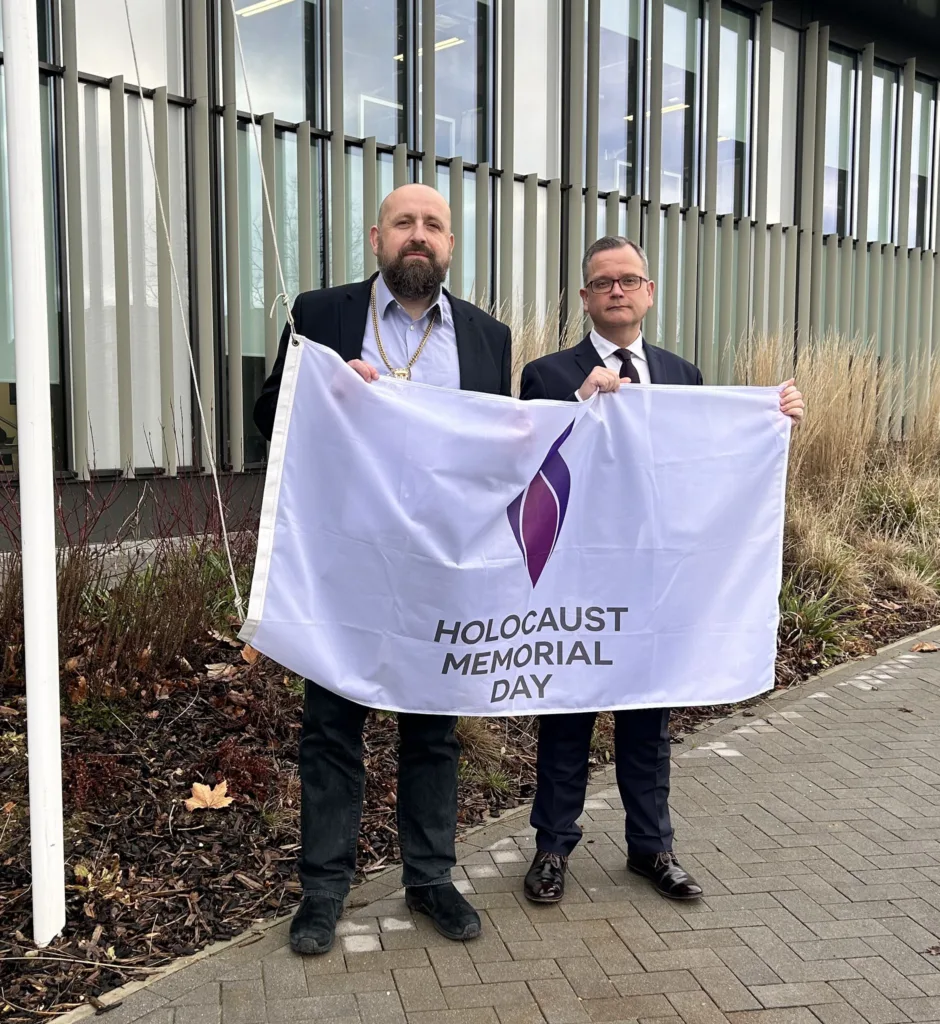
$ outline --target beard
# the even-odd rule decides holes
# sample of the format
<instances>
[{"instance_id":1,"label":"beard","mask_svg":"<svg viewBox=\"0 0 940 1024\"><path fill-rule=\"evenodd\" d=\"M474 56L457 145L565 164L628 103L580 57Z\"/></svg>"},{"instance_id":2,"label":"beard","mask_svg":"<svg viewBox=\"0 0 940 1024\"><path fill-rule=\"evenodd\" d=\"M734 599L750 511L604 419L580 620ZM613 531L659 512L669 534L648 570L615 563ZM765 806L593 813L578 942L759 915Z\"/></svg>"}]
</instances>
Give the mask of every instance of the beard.
<instances>
[{"instance_id":1,"label":"beard","mask_svg":"<svg viewBox=\"0 0 940 1024\"><path fill-rule=\"evenodd\" d=\"M407 301L413 301L431 298L437 291L445 279L450 263L442 263L430 247L422 243L412 243L402 247L394 258L390 260L380 241L377 254L377 264L390 291L398 297ZM408 261L406 257L412 253L421 253L426 256L426 260L417 259Z\"/></svg>"}]
</instances>

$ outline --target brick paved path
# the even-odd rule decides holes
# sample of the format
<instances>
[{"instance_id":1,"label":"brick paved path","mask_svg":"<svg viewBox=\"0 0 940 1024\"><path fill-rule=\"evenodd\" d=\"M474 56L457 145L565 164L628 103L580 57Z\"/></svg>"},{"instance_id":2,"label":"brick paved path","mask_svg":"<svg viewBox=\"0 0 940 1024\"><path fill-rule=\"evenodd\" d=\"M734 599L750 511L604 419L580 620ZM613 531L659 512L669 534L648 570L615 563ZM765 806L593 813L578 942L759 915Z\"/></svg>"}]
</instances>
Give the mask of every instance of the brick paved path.
<instances>
[{"instance_id":1,"label":"brick paved path","mask_svg":"<svg viewBox=\"0 0 940 1024\"><path fill-rule=\"evenodd\" d=\"M474 834L463 845L459 884L483 914L484 936L466 946L445 941L405 908L395 873L356 891L334 952L322 958L299 958L287 946L287 921L279 922L136 991L107 1015L107 1024L287 1024L292 1021L331 1024L571 1024L636 1020L653 1024L891 1024L940 1021L940 654L910 654L907 643L880 657L827 677L790 698L767 701L747 718L739 714L675 747L672 813L681 860L705 887L706 897L696 904L670 904L625 870L622 812L611 774L592 787L584 819L585 839L571 860L567 898L557 907L532 907L519 891L534 843L525 812Z\"/></svg>"}]
</instances>

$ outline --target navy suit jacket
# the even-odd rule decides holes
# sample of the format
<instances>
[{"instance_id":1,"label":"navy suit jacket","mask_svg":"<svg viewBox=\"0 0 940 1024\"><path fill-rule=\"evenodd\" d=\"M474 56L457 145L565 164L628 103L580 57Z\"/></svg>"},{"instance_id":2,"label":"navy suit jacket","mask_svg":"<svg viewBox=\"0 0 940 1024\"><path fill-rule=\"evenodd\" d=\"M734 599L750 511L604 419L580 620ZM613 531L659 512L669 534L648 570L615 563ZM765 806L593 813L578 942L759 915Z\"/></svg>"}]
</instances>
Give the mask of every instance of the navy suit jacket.
<instances>
[{"instance_id":1,"label":"navy suit jacket","mask_svg":"<svg viewBox=\"0 0 940 1024\"><path fill-rule=\"evenodd\" d=\"M511 371L511 333L509 328L477 307L446 293L452 309L458 356L461 389L509 396ZM360 358L370 302L373 275L369 280L300 294L294 304L292 312L297 334L335 350L347 361ZM285 325L276 360L254 407L254 420L263 436L271 440L279 391L289 338L289 325Z\"/></svg>"},{"instance_id":2,"label":"navy suit jacket","mask_svg":"<svg viewBox=\"0 0 940 1024\"><path fill-rule=\"evenodd\" d=\"M527 364L523 369L520 394L521 399L577 400L575 393L593 369L604 364L589 335L576 346L543 356ZM701 372L691 363L675 354L643 341L652 384L699 385L703 383Z\"/></svg>"}]
</instances>

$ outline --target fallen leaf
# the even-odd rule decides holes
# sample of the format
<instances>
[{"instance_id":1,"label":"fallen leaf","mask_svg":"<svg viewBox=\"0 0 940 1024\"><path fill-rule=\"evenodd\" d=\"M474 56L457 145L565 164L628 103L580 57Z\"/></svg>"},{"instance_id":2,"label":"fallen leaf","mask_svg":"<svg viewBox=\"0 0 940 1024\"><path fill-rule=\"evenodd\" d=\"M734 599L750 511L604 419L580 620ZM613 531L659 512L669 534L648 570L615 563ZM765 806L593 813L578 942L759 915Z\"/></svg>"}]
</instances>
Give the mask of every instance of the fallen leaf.
<instances>
[{"instance_id":1,"label":"fallen leaf","mask_svg":"<svg viewBox=\"0 0 940 1024\"><path fill-rule=\"evenodd\" d=\"M225 780L213 787L198 783L192 784L192 792L193 796L185 801L186 808L190 811L194 811L198 809L218 809L226 807L233 802L233 798L226 796L227 784Z\"/></svg>"},{"instance_id":2,"label":"fallen leaf","mask_svg":"<svg viewBox=\"0 0 940 1024\"><path fill-rule=\"evenodd\" d=\"M936 956L940 956L940 945L939 945L928 948L925 952L927 955Z\"/></svg>"},{"instance_id":3,"label":"fallen leaf","mask_svg":"<svg viewBox=\"0 0 940 1024\"><path fill-rule=\"evenodd\" d=\"M8 814L12 813L17 804L13 801L8 801L2 808L3 813Z\"/></svg>"},{"instance_id":4,"label":"fallen leaf","mask_svg":"<svg viewBox=\"0 0 940 1024\"><path fill-rule=\"evenodd\" d=\"M911 652L924 653L931 653L940 652L940 645L927 641L921 641L914 644L911 648Z\"/></svg>"},{"instance_id":5,"label":"fallen leaf","mask_svg":"<svg viewBox=\"0 0 940 1024\"><path fill-rule=\"evenodd\" d=\"M19 713L18 711L12 708L4 706L0 706L0 717L16 717Z\"/></svg>"},{"instance_id":6,"label":"fallen leaf","mask_svg":"<svg viewBox=\"0 0 940 1024\"><path fill-rule=\"evenodd\" d=\"M158 718L160 714L159 710L154 710L146 713L145 717L151 720L154 720Z\"/></svg>"},{"instance_id":7,"label":"fallen leaf","mask_svg":"<svg viewBox=\"0 0 940 1024\"><path fill-rule=\"evenodd\" d=\"M899 706L898 711L904 713L913 713L913 710L907 707L900 707Z\"/></svg>"},{"instance_id":8,"label":"fallen leaf","mask_svg":"<svg viewBox=\"0 0 940 1024\"><path fill-rule=\"evenodd\" d=\"M260 656L260 652L255 649L250 645L246 644L241 651L241 658L250 665L254 665Z\"/></svg>"},{"instance_id":9,"label":"fallen leaf","mask_svg":"<svg viewBox=\"0 0 940 1024\"><path fill-rule=\"evenodd\" d=\"M232 647L239 647L239 642L231 637L223 634L215 629L209 629L208 634L217 641Z\"/></svg>"},{"instance_id":10,"label":"fallen leaf","mask_svg":"<svg viewBox=\"0 0 940 1024\"><path fill-rule=\"evenodd\" d=\"M65 670L72 672L77 671L80 665L80 657L72 657L67 660L64 665Z\"/></svg>"},{"instance_id":11,"label":"fallen leaf","mask_svg":"<svg viewBox=\"0 0 940 1024\"><path fill-rule=\"evenodd\" d=\"M207 677L210 680L230 678L235 675L235 666L228 663L214 663L206 665Z\"/></svg>"},{"instance_id":12,"label":"fallen leaf","mask_svg":"<svg viewBox=\"0 0 940 1024\"><path fill-rule=\"evenodd\" d=\"M80 675L75 683L68 688L68 696L71 703L76 704L83 703L87 700L88 692L88 685L85 676Z\"/></svg>"}]
</instances>

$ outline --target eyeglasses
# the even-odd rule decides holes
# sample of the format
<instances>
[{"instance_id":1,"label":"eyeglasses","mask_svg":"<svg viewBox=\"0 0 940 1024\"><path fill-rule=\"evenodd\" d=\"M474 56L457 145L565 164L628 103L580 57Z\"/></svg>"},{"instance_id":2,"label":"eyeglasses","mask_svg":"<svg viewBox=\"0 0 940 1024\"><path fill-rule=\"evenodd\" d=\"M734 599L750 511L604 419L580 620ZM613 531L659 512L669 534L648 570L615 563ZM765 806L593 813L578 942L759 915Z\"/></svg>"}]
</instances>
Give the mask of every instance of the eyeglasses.
<instances>
[{"instance_id":1,"label":"eyeglasses","mask_svg":"<svg viewBox=\"0 0 940 1024\"><path fill-rule=\"evenodd\" d=\"M643 283L648 283L649 279L638 275L626 275L616 280L621 288L624 292L630 292L638 290ZM598 278L588 282L587 287L595 293L603 294L611 291L615 281L614 279L606 278Z\"/></svg>"}]
</instances>

